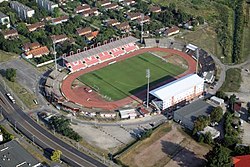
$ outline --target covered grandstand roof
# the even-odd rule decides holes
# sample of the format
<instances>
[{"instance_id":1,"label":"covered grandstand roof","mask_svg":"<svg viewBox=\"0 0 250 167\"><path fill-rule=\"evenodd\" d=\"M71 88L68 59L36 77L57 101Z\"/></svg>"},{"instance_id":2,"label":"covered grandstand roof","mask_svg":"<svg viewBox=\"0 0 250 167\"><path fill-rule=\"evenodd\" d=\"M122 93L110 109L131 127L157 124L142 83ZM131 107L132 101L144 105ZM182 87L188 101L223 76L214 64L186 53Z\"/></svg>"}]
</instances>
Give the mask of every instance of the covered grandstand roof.
<instances>
[{"instance_id":1,"label":"covered grandstand roof","mask_svg":"<svg viewBox=\"0 0 250 167\"><path fill-rule=\"evenodd\" d=\"M124 45L131 43L134 43L138 41L138 39L132 36L127 36L129 37L122 38L120 39L109 43L92 49L90 49L86 51L75 54L64 58L67 62L74 62L80 60L81 60L86 57L93 56L91 55L96 55L102 52L111 50L112 49L123 46Z\"/></svg>"},{"instance_id":2,"label":"covered grandstand roof","mask_svg":"<svg viewBox=\"0 0 250 167\"><path fill-rule=\"evenodd\" d=\"M191 50L194 51L197 49L198 49L198 47L192 44L188 44L186 47L186 48Z\"/></svg>"},{"instance_id":3,"label":"covered grandstand roof","mask_svg":"<svg viewBox=\"0 0 250 167\"><path fill-rule=\"evenodd\" d=\"M151 93L150 94L156 97L161 100L163 100L169 98L178 94L186 90L191 88L195 85L196 85L200 84L204 82L204 79L200 78L197 74L190 74L186 76L169 83L153 90L149 92Z\"/></svg>"}]
</instances>

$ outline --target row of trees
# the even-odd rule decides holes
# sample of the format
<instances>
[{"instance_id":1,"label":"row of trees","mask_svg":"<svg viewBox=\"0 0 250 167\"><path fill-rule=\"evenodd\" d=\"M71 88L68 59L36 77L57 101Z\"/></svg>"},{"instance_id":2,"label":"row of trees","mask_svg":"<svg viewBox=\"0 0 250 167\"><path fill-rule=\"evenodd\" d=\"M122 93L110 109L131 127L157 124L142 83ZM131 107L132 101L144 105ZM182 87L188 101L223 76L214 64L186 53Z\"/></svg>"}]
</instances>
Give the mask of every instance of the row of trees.
<instances>
[{"instance_id":1,"label":"row of trees","mask_svg":"<svg viewBox=\"0 0 250 167\"><path fill-rule=\"evenodd\" d=\"M232 57L233 63L239 63L242 59L242 51L243 39L244 21L244 5L245 1L243 0L236 0L235 15L235 23L233 41L233 52Z\"/></svg>"},{"instance_id":2,"label":"row of trees","mask_svg":"<svg viewBox=\"0 0 250 167\"><path fill-rule=\"evenodd\" d=\"M82 140L82 137L70 127L70 120L65 117L66 116L54 116L50 118L49 123L52 129L53 129L57 132L63 135L64 136L66 136L78 142Z\"/></svg>"},{"instance_id":3,"label":"row of trees","mask_svg":"<svg viewBox=\"0 0 250 167\"><path fill-rule=\"evenodd\" d=\"M227 57L227 59L231 61L232 51L232 44L233 34L232 36L233 28L233 10L227 6L222 4L217 4L217 8L219 13L219 19L217 24L216 31L218 37L219 43L222 48L222 52L225 57Z\"/></svg>"}]
</instances>

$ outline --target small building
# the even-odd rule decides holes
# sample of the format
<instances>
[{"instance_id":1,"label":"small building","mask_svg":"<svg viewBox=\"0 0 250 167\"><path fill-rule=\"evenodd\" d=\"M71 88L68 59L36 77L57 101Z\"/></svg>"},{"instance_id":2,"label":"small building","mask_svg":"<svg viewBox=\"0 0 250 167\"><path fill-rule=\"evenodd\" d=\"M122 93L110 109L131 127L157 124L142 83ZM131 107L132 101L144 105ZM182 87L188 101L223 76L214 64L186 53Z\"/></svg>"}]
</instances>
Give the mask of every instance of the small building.
<instances>
[{"instance_id":1,"label":"small building","mask_svg":"<svg viewBox=\"0 0 250 167\"><path fill-rule=\"evenodd\" d=\"M204 128L204 130L198 132L199 135L205 135L207 133L211 133L212 138L213 140L219 137L220 136L220 132L214 128L209 126L208 126Z\"/></svg>"},{"instance_id":2,"label":"small building","mask_svg":"<svg viewBox=\"0 0 250 167\"><path fill-rule=\"evenodd\" d=\"M130 30L130 26L128 22L123 22L115 26L117 29L123 32L129 32Z\"/></svg>"},{"instance_id":3,"label":"small building","mask_svg":"<svg viewBox=\"0 0 250 167\"><path fill-rule=\"evenodd\" d=\"M97 8L93 8L89 10L87 10L82 12L83 17L96 16L98 16L100 12L99 12Z\"/></svg>"},{"instance_id":4,"label":"small building","mask_svg":"<svg viewBox=\"0 0 250 167\"><path fill-rule=\"evenodd\" d=\"M115 118L116 117L116 113L112 112L101 112L99 113L102 118Z\"/></svg>"},{"instance_id":5,"label":"small building","mask_svg":"<svg viewBox=\"0 0 250 167\"><path fill-rule=\"evenodd\" d=\"M233 163L234 167L245 167L249 166L250 162L250 155L240 155L242 156L237 156L233 157Z\"/></svg>"},{"instance_id":6,"label":"small building","mask_svg":"<svg viewBox=\"0 0 250 167\"><path fill-rule=\"evenodd\" d=\"M107 0L102 0L97 2L99 3L101 7L106 7L106 6L111 4L111 1Z\"/></svg>"},{"instance_id":7,"label":"small building","mask_svg":"<svg viewBox=\"0 0 250 167\"><path fill-rule=\"evenodd\" d=\"M193 29L192 23L193 22L190 21L186 22L183 26L184 28L189 30Z\"/></svg>"},{"instance_id":8,"label":"small building","mask_svg":"<svg viewBox=\"0 0 250 167\"><path fill-rule=\"evenodd\" d=\"M123 110L119 110L119 112L121 119L135 119L137 115L136 110L134 109L121 109Z\"/></svg>"},{"instance_id":9,"label":"small building","mask_svg":"<svg viewBox=\"0 0 250 167\"><path fill-rule=\"evenodd\" d=\"M171 36L179 33L180 31L180 29L176 26L172 26L174 27L168 28L165 32L166 36Z\"/></svg>"},{"instance_id":10,"label":"small building","mask_svg":"<svg viewBox=\"0 0 250 167\"><path fill-rule=\"evenodd\" d=\"M62 34L63 35L54 35L50 36L50 37L54 44L55 43L63 42L69 39L68 38L66 35Z\"/></svg>"},{"instance_id":11,"label":"small building","mask_svg":"<svg viewBox=\"0 0 250 167\"><path fill-rule=\"evenodd\" d=\"M214 82L215 78L214 73L214 71L212 71L206 72L206 71L203 73L204 79L205 82L210 84Z\"/></svg>"},{"instance_id":12,"label":"small building","mask_svg":"<svg viewBox=\"0 0 250 167\"><path fill-rule=\"evenodd\" d=\"M173 117L174 121L179 122L181 122L187 129L191 130L193 129L194 121L200 116L207 116L210 114L214 107L206 102L200 99L199 99L181 108L176 111L174 111L174 115Z\"/></svg>"},{"instance_id":13,"label":"small building","mask_svg":"<svg viewBox=\"0 0 250 167\"><path fill-rule=\"evenodd\" d=\"M151 6L153 7L149 7L151 8L149 9L151 13L157 13L161 12L161 7L159 6Z\"/></svg>"},{"instance_id":14,"label":"small building","mask_svg":"<svg viewBox=\"0 0 250 167\"><path fill-rule=\"evenodd\" d=\"M128 6L130 6L136 4L136 1L134 0L124 0L123 3L123 5Z\"/></svg>"},{"instance_id":15,"label":"small building","mask_svg":"<svg viewBox=\"0 0 250 167\"><path fill-rule=\"evenodd\" d=\"M27 26L29 32L32 32L38 29L45 27L45 23L43 22L38 22Z\"/></svg>"},{"instance_id":16,"label":"small building","mask_svg":"<svg viewBox=\"0 0 250 167\"><path fill-rule=\"evenodd\" d=\"M120 24L121 23L117 20L115 19L111 19L107 21L107 26L111 26L112 27Z\"/></svg>"},{"instance_id":17,"label":"small building","mask_svg":"<svg viewBox=\"0 0 250 167\"><path fill-rule=\"evenodd\" d=\"M64 15L66 16L63 16L55 18L52 19L52 23L50 24L54 25L61 24L68 21L69 17L70 16Z\"/></svg>"},{"instance_id":18,"label":"small building","mask_svg":"<svg viewBox=\"0 0 250 167\"><path fill-rule=\"evenodd\" d=\"M34 13L35 15L35 10L32 9L27 6L26 6L21 3L17 1L10 1L10 7L14 10L15 10L18 15L21 19L26 20L28 18L33 17Z\"/></svg>"},{"instance_id":19,"label":"small building","mask_svg":"<svg viewBox=\"0 0 250 167\"><path fill-rule=\"evenodd\" d=\"M22 167L26 166L34 167L38 167L42 164L37 160L27 151L17 142L18 141L13 140L1 145L0 144L0 148L1 166L6 167Z\"/></svg>"},{"instance_id":20,"label":"small building","mask_svg":"<svg viewBox=\"0 0 250 167\"><path fill-rule=\"evenodd\" d=\"M45 55L48 55L50 52L48 48L46 47L48 46L45 46L41 47L31 50L27 52L25 52L25 58L29 59L32 58L37 58L41 57Z\"/></svg>"},{"instance_id":21,"label":"small building","mask_svg":"<svg viewBox=\"0 0 250 167\"><path fill-rule=\"evenodd\" d=\"M140 17L137 19L135 20L139 23L137 24L141 24L144 23L142 24L150 22L150 17L146 15L147 16L141 17Z\"/></svg>"},{"instance_id":22,"label":"small building","mask_svg":"<svg viewBox=\"0 0 250 167\"><path fill-rule=\"evenodd\" d=\"M110 4L105 6L106 11L107 10L111 10L116 9L120 6L116 3L112 3Z\"/></svg>"},{"instance_id":23,"label":"small building","mask_svg":"<svg viewBox=\"0 0 250 167\"><path fill-rule=\"evenodd\" d=\"M242 101L237 100L233 105L233 111L238 112L240 112L242 107Z\"/></svg>"},{"instance_id":24,"label":"small building","mask_svg":"<svg viewBox=\"0 0 250 167\"><path fill-rule=\"evenodd\" d=\"M0 12L0 24L2 25L6 25L7 28L10 28L10 20L9 16L5 15L4 13Z\"/></svg>"},{"instance_id":25,"label":"small building","mask_svg":"<svg viewBox=\"0 0 250 167\"><path fill-rule=\"evenodd\" d=\"M127 14L127 18L131 20L131 21L136 20L142 17L142 13L138 12L130 12L128 13Z\"/></svg>"},{"instance_id":26,"label":"small building","mask_svg":"<svg viewBox=\"0 0 250 167\"><path fill-rule=\"evenodd\" d=\"M79 28L76 30L78 35L81 36L88 34L92 32L92 29L90 27L86 27L84 28Z\"/></svg>"},{"instance_id":27,"label":"small building","mask_svg":"<svg viewBox=\"0 0 250 167\"><path fill-rule=\"evenodd\" d=\"M150 116L150 112L144 108L142 107L143 108L138 108L138 112L144 117Z\"/></svg>"},{"instance_id":28,"label":"small building","mask_svg":"<svg viewBox=\"0 0 250 167\"><path fill-rule=\"evenodd\" d=\"M2 31L2 33L5 39L10 39L8 40L19 38L19 34L18 34L17 30L13 29L9 30Z\"/></svg>"},{"instance_id":29,"label":"small building","mask_svg":"<svg viewBox=\"0 0 250 167\"><path fill-rule=\"evenodd\" d=\"M41 45L37 42L29 43L31 42L23 44L22 50L24 50L25 52L41 47Z\"/></svg>"},{"instance_id":30,"label":"small building","mask_svg":"<svg viewBox=\"0 0 250 167\"><path fill-rule=\"evenodd\" d=\"M220 105L220 106L224 104L224 99L219 98L215 96L214 96L210 98L211 101L218 105Z\"/></svg>"},{"instance_id":31,"label":"small building","mask_svg":"<svg viewBox=\"0 0 250 167\"><path fill-rule=\"evenodd\" d=\"M91 10L90 6L87 4L83 4L78 6L77 6L75 10L76 13L81 13L85 11Z\"/></svg>"}]
</instances>

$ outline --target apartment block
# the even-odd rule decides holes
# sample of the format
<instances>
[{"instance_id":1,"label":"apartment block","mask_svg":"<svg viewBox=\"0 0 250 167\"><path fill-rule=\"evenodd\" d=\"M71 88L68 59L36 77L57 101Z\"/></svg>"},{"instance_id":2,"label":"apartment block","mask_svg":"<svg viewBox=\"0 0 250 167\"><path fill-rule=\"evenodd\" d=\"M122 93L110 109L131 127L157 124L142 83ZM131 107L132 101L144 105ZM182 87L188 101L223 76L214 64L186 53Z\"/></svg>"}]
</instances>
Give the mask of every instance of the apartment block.
<instances>
[{"instance_id":1,"label":"apartment block","mask_svg":"<svg viewBox=\"0 0 250 167\"><path fill-rule=\"evenodd\" d=\"M36 0L36 4L37 3L39 7L43 8L48 11L51 12L53 12L54 8L58 7L58 4L55 4L54 2L47 0Z\"/></svg>"},{"instance_id":2,"label":"apartment block","mask_svg":"<svg viewBox=\"0 0 250 167\"><path fill-rule=\"evenodd\" d=\"M10 5L12 9L16 11L16 12L21 19L26 20L28 18L32 17L35 13L35 11L27 6L26 6L19 2L15 1L10 1Z\"/></svg>"}]
</instances>

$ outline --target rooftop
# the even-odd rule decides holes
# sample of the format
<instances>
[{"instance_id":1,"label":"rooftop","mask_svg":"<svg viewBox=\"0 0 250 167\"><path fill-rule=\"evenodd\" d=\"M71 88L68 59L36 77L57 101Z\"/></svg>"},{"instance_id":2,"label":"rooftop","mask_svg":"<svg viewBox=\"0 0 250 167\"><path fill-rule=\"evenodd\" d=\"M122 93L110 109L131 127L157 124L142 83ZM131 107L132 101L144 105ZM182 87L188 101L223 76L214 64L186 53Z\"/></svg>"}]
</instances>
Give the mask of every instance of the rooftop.
<instances>
[{"instance_id":1,"label":"rooftop","mask_svg":"<svg viewBox=\"0 0 250 167\"><path fill-rule=\"evenodd\" d=\"M174 115L178 115L192 122L194 122L195 121L197 117L204 115L209 115L213 108L213 106L212 106L206 102L200 99L199 99L185 106L174 112Z\"/></svg>"},{"instance_id":2,"label":"rooftop","mask_svg":"<svg viewBox=\"0 0 250 167\"><path fill-rule=\"evenodd\" d=\"M204 83L204 80L201 78L196 74L190 74L186 76L178 79L174 81L157 88L151 91L150 90L150 94L156 97L161 100L164 100L176 95L184 91L185 90L192 88L194 85L198 85L199 84Z\"/></svg>"},{"instance_id":3,"label":"rooftop","mask_svg":"<svg viewBox=\"0 0 250 167\"><path fill-rule=\"evenodd\" d=\"M98 54L105 51L108 51L114 48L120 47L124 45L138 41L138 39L134 37L130 36L123 38L107 44L91 49L87 50L88 51L81 52L67 57L64 59L68 62L74 62L83 59L83 58Z\"/></svg>"},{"instance_id":4,"label":"rooftop","mask_svg":"<svg viewBox=\"0 0 250 167\"><path fill-rule=\"evenodd\" d=\"M31 7L26 6L21 3L17 1L10 1L10 3L16 5L25 10L29 11L33 11L33 9L29 8Z\"/></svg>"},{"instance_id":5,"label":"rooftop","mask_svg":"<svg viewBox=\"0 0 250 167\"><path fill-rule=\"evenodd\" d=\"M0 13L0 18L3 18L8 17L8 16L1 12Z\"/></svg>"},{"instance_id":6,"label":"rooftop","mask_svg":"<svg viewBox=\"0 0 250 167\"><path fill-rule=\"evenodd\" d=\"M38 165L41 164L36 159L21 146L17 141L14 140L1 145L0 146L0 166L5 167L14 167L18 166L27 167Z\"/></svg>"},{"instance_id":7,"label":"rooftop","mask_svg":"<svg viewBox=\"0 0 250 167\"><path fill-rule=\"evenodd\" d=\"M250 155L241 155L243 156L239 156L233 157L233 161L234 167L245 167L249 166L250 162Z\"/></svg>"}]
</instances>

